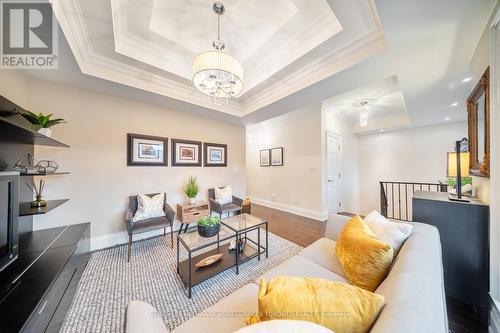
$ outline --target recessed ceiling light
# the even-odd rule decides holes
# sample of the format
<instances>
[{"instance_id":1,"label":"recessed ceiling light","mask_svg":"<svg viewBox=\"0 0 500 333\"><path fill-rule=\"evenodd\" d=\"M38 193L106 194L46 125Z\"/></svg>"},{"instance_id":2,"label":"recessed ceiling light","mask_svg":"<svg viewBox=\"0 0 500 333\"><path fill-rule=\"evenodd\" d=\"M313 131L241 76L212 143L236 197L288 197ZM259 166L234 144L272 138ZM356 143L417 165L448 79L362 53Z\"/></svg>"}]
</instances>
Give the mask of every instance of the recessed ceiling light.
<instances>
[{"instance_id":1,"label":"recessed ceiling light","mask_svg":"<svg viewBox=\"0 0 500 333\"><path fill-rule=\"evenodd\" d=\"M444 120L447 121L451 120L451 118L449 117L445 117Z\"/></svg>"},{"instance_id":2,"label":"recessed ceiling light","mask_svg":"<svg viewBox=\"0 0 500 333\"><path fill-rule=\"evenodd\" d=\"M383 130L382 128L378 131L383 132L384 132L384 128Z\"/></svg>"},{"instance_id":3,"label":"recessed ceiling light","mask_svg":"<svg viewBox=\"0 0 500 333\"><path fill-rule=\"evenodd\" d=\"M468 82L472 80L472 77L469 77L465 78L461 81L465 83L466 82Z\"/></svg>"},{"instance_id":4,"label":"recessed ceiling light","mask_svg":"<svg viewBox=\"0 0 500 333\"><path fill-rule=\"evenodd\" d=\"M457 102L455 102L450 105L454 107L459 105L459 103Z\"/></svg>"}]
</instances>

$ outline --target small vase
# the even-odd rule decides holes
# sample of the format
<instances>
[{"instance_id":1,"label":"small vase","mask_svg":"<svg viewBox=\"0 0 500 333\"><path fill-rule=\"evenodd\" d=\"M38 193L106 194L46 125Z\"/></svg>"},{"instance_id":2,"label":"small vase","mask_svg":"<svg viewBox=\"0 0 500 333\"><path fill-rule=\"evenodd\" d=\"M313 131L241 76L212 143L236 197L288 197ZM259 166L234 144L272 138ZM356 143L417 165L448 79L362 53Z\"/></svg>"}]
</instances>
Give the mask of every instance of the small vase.
<instances>
[{"instance_id":1,"label":"small vase","mask_svg":"<svg viewBox=\"0 0 500 333\"><path fill-rule=\"evenodd\" d=\"M42 196L36 196L36 200L31 202L31 207L35 208L38 207L43 207L47 205L46 201L42 199Z\"/></svg>"},{"instance_id":2,"label":"small vase","mask_svg":"<svg viewBox=\"0 0 500 333\"><path fill-rule=\"evenodd\" d=\"M191 204L191 205L196 203L196 198L189 198L189 204Z\"/></svg>"},{"instance_id":3,"label":"small vase","mask_svg":"<svg viewBox=\"0 0 500 333\"><path fill-rule=\"evenodd\" d=\"M47 128L40 128L37 132L44 135L48 137L51 137L52 131L51 129Z\"/></svg>"}]
</instances>

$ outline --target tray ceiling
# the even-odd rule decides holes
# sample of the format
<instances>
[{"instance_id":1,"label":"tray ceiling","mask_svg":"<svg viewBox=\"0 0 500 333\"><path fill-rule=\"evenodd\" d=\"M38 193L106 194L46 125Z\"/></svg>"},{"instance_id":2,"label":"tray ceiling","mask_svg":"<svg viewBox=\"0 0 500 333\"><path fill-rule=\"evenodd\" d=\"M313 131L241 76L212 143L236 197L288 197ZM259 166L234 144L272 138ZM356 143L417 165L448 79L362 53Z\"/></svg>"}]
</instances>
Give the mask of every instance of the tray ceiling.
<instances>
[{"instance_id":1,"label":"tray ceiling","mask_svg":"<svg viewBox=\"0 0 500 333\"><path fill-rule=\"evenodd\" d=\"M221 37L226 43L228 52L235 56L242 64L244 69L244 90L227 104L215 104L191 84L191 70L192 62L197 53L208 50L216 36L216 16L212 11L210 2L199 0L74 0L69 1L51 0L54 11L82 73L126 85L218 111L242 117L375 55L386 47L385 36L372 0L337 1L315 0L283 0L263 1L225 0L226 12L221 19Z\"/></svg>"}]
</instances>

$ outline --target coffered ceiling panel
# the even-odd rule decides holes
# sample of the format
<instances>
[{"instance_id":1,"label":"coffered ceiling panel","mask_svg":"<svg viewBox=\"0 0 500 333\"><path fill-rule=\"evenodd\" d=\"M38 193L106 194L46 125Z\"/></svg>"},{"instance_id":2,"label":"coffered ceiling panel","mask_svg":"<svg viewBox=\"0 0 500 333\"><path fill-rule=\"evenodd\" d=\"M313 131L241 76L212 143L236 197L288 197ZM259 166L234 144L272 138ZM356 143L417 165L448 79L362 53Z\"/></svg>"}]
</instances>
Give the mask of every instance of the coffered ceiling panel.
<instances>
[{"instance_id":1,"label":"coffered ceiling panel","mask_svg":"<svg viewBox=\"0 0 500 333\"><path fill-rule=\"evenodd\" d=\"M64 0L51 0L54 11L77 62L83 73L226 113L242 117L374 55L386 48L385 36L372 0L333 1L319 0L229 0L223 1L227 11L221 18L221 38L226 44L226 51L236 57L242 64L244 73L244 87L241 93L227 103L215 103L195 88L191 81L192 61L197 54L211 49L211 44L217 33L217 17L211 8L211 2L204 0Z\"/></svg>"}]
</instances>

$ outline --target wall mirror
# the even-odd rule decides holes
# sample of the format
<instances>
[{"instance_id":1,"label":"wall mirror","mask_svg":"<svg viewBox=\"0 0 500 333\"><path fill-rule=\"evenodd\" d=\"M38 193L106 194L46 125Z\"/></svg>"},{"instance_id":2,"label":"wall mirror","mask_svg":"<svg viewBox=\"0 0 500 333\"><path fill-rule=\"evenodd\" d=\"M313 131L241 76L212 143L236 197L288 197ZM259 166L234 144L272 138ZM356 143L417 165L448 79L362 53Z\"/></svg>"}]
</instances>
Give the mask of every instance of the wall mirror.
<instances>
[{"instance_id":1,"label":"wall mirror","mask_svg":"<svg viewBox=\"0 0 500 333\"><path fill-rule=\"evenodd\" d=\"M467 100L468 120L469 150L470 152L470 174L477 176L489 177L490 173L489 161L490 151L490 128L489 124L490 118L490 103L489 80L489 66Z\"/></svg>"}]
</instances>

